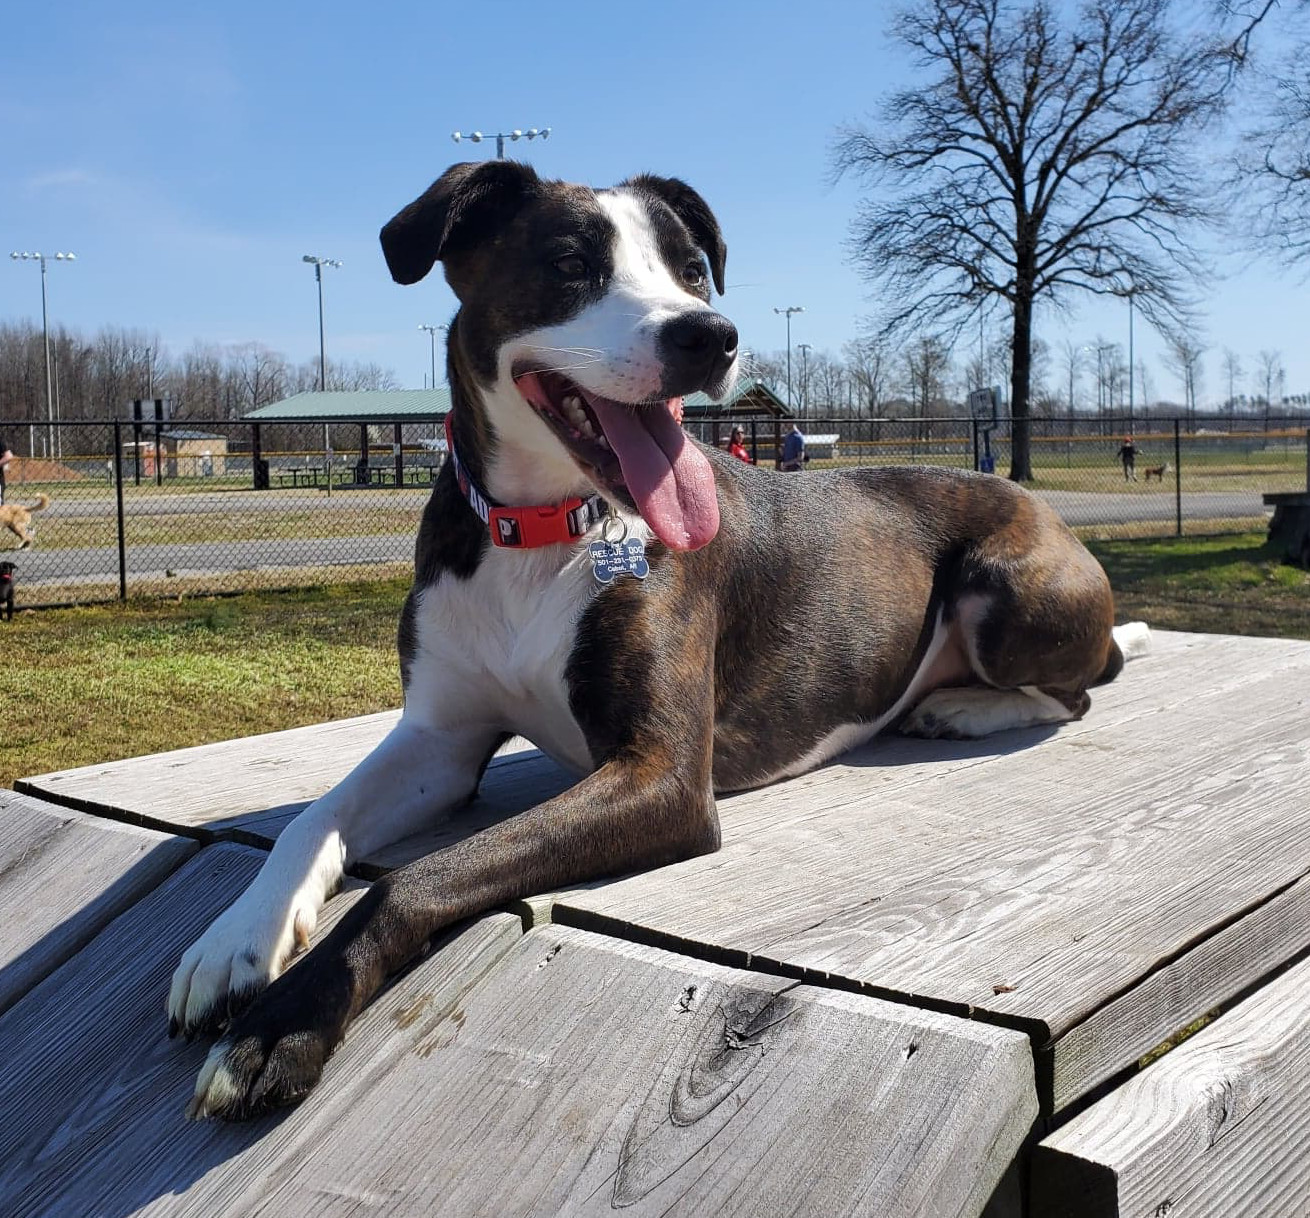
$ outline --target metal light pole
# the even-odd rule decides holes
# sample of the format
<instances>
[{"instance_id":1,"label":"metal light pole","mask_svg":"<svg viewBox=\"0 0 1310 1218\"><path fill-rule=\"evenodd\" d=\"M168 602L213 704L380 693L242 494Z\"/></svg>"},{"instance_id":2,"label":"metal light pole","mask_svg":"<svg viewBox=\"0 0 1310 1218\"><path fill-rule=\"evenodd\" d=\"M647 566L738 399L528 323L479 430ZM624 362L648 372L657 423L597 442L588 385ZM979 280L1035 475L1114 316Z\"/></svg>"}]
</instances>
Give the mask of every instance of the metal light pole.
<instances>
[{"instance_id":1,"label":"metal light pole","mask_svg":"<svg viewBox=\"0 0 1310 1218\"><path fill-rule=\"evenodd\" d=\"M1133 431L1134 409L1135 402L1134 391L1134 292L1132 288L1128 290L1129 319L1129 431Z\"/></svg>"},{"instance_id":2,"label":"metal light pole","mask_svg":"<svg viewBox=\"0 0 1310 1218\"><path fill-rule=\"evenodd\" d=\"M536 138L548 139L551 133L551 127L542 128L515 129L507 133L484 134L478 130L471 133L452 132L453 142L459 143L463 140L479 143L486 139L496 139L497 159L504 159L504 143L506 139L517 141L521 139L532 140Z\"/></svg>"},{"instance_id":3,"label":"metal light pole","mask_svg":"<svg viewBox=\"0 0 1310 1218\"><path fill-rule=\"evenodd\" d=\"M11 252L11 260L36 261L40 263L42 303L42 313L46 390L48 435L47 436L47 457L55 456L53 391L48 319L46 277L46 264L49 257L39 252ZM56 261L69 262L76 260L76 256L71 252L60 252L53 256ZM30 436L29 448L33 447Z\"/></svg>"},{"instance_id":4,"label":"metal light pole","mask_svg":"<svg viewBox=\"0 0 1310 1218\"><path fill-rule=\"evenodd\" d=\"M323 258L312 255L304 255L301 261L314 265L318 297L318 309L320 340L320 392L326 392L326 374L322 272L324 266L340 268L343 263L339 260ZM328 494L331 495L331 465L332 451L330 437L329 424L324 422L325 472Z\"/></svg>"},{"instance_id":5,"label":"metal light pole","mask_svg":"<svg viewBox=\"0 0 1310 1218\"><path fill-rule=\"evenodd\" d=\"M421 324L418 328L429 333L431 344L431 366L432 378L430 387L435 389L436 352L435 350L436 336L437 331L448 332L449 326L441 324L437 325Z\"/></svg>"},{"instance_id":6,"label":"metal light pole","mask_svg":"<svg viewBox=\"0 0 1310 1218\"><path fill-rule=\"evenodd\" d=\"M796 313L804 312L804 308L800 306L792 306L784 308L773 307L775 314L785 315L787 331L787 402L789 410L793 408L791 380L791 316Z\"/></svg>"},{"instance_id":7,"label":"metal light pole","mask_svg":"<svg viewBox=\"0 0 1310 1218\"><path fill-rule=\"evenodd\" d=\"M808 352L811 348L811 344L803 343L797 345L802 357L801 413L804 417L808 417Z\"/></svg>"},{"instance_id":8,"label":"metal light pole","mask_svg":"<svg viewBox=\"0 0 1310 1218\"><path fill-rule=\"evenodd\" d=\"M314 265L318 294L318 308L320 339L320 392L325 392L325 354L322 270L324 266L339 268L344 264L339 260L323 258L312 255L304 255L301 261Z\"/></svg>"}]
</instances>

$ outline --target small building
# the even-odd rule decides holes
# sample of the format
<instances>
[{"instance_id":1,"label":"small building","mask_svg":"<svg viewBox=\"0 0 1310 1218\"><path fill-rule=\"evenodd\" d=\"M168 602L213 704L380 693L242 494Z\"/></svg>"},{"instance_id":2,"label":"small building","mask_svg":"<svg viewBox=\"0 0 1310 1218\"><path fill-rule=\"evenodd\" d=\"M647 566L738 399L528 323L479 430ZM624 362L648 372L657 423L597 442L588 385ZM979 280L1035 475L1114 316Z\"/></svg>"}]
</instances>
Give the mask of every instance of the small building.
<instances>
[{"instance_id":1,"label":"small building","mask_svg":"<svg viewBox=\"0 0 1310 1218\"><path fill-rule=\"evenodd\" d=\"M222 434L186 429L171 429L160 434L165 477L176 478L221 477L225 474L229 438Z\"/></svg>"},{"instance_id":2,"label":"small building","mask_svg":"<svg viewBox=\"0 0 1310 1218\"><path fill-rule=\"evenodd\" d=\"M227 471L228 437L222 434L186 429L172 429L160 433L157 450L155 438L149 427L143 427L140 441L125 441L122 445L124 468L129 473L137 470L138 462L140 476L154 478L159 467L163 477L180 478L222 477Z\"/></svg>"}]
</instances>

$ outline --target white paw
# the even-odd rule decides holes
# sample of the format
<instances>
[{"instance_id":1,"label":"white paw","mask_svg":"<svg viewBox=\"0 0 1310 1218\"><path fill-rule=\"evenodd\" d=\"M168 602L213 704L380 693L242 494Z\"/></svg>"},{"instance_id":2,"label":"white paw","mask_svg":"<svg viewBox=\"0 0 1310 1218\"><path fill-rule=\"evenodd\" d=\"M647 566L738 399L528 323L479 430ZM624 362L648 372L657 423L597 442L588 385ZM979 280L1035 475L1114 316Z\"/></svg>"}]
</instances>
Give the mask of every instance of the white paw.
<instances>
[{"instance_id":1,"label":"white paw","mask_svg":"<svg viewBox=\"0 0 1310 1218\"><path fill-rule=\"evenodd\" d=\"M306 948L317 921L319 904L302 892L280 908L271 908L250 891L217 919L184 955L173 976L168 1002L170 1037L180 1032L187 1036L220 1030L280 974L296 950Z\"/></svg>"},{"instance_id":2,"label":"white paw","mask_svg":"<svg viewBox=\"0 0 1310 1218\"><path fill-rule=\"evenodd\" d=\"M899 730L904 734L930 738L963 739L980 738L999 731L1045 723L1063 722L1073 717L1073 713L1054 699L1037 691L1001 690L983 687L937 689L923 699L902 723Z\"/></svg>"}]
</instances>

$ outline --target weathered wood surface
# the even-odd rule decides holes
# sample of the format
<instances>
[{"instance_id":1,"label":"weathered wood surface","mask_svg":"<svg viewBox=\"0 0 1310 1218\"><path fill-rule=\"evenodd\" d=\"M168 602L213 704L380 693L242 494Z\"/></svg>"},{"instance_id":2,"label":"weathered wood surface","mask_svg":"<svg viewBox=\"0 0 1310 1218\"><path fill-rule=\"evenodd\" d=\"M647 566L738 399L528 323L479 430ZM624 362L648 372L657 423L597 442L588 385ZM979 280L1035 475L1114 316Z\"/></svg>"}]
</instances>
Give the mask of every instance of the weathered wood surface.
<instances>
[{"instance_id":1,"label":"weathered wood surface","mask_svg":"<svg viewBox=\"0 0 1310 1218\"><path fill-rule=\"evenodd\" d=\"M95 818L0 789L0 1013L77 952L117 916L160 883L198 849L195 842Z\"/></svg>"},{"instance_id":2,"label":"weathered wood surface","mask_svg":"<svg viewBox=\"0 0 1310 1218\"><path fill-rule=\"evenodd\" d=\"M1032 1160L1034 1218L1154 1218L1293 1218L1310 1212L1310 962L1304 961L1244 1000L1239 1005L1078 1116L1039 1145Z\"/></svg>"},{"instance_id":3,"label":"weathered wood surface","mask_svg":"<svg viewBox=\"0 0 1310 1218\"><path fill-rule=\"evenodd\" d=\"M22 791L96 814L194 836L204 841L231 840L267 848L295 815L347 774L391 730L400 712L384 713L26 778L17 784ZM431 830L359 861L359 874L372 877L551 796L575 781L525 741L515 738L504 745L488 769L477 800Z\"/></svg>"},{"instance_id":4,"label":"weathered wood surface","mask_svg":"<svg viewBox=\"0 0 1310 1218\"><path fill-rule=\"evenodd\" d=\"M358 1021L311 1098L288 1115L243 1126L183 1123L181 1110L204 1050L162 1041L157 950L125 978L110 954L75 961L0 1023L7 1064L0 1105L15 1116L0 1129L0 1211L8 1215L278 1215L555 1215L611 1214L617 1208L635 1215L977 1215L1028 1131L1037 1111L1029 1042L1019 1033L848 994L740 972L559 926L520 936L517 920L496 914L471 928L387 991ZM38 999L69 1008L63 1021L36 1020Z\"/></svg>"},{"instance_id":5,"label":"weathered wood surface","mask_svg":"<svg viewBox=\"0 0 1310 1218\"><path fill-rule=\"evenodd\" d=\"M1062 1108L1180 1026L1289 958L1310 934L1302 879L1310 873L1310 761L1304 724L1310 680L1310 645L1288 641L1157 633L1153 652L1095 695L1083 722L966 742L882 739L798 780L720 800L724 851L654 873L532 904L540 913L604 932L819 979L831 974L881 994L1020 1027L1038 1041L1040 1092L1048 1109ZM293 749L280 749L289 733L85 772L28 781L36 789L69 793L100 781L119 815L164 817L184 783L206 789L205 803L188 806L189 827L223 825L229 808L214 794L225 784L256 840L266 843L298 806L334 778L309 761L320 750L344 769L343 739L302 728ZM366 861L367 876L553 794L569 780L536 752L520 752L491 766L482 799L439 828Z\"/></svg>"},{"instance_id":6,"label":"weathered wood surface","mask_svg":"<svg viewBox=\"0 0 1310 1218\"><path fill-rule=\"evenodd\" d=\"M285 815L319 796L352 769L383 738L400 717L397 710L350 719L72 769L23 779L16 785L19 790L94 813L133 819L156 828L179 830L240 828L243 818Z\"/></svg>"},{"instance_id":7,"label":"weathered wood surface","mask_svg":"<svg viewBox=\"0 0 1310 1218\"><path fill-rule=\"evenodd\" d=\"M1160 635L1154 653L1132 664L1116 684L1095 691L1087 719L1054 732L1016 732L961 746L905 740L878 742L802 779L723 801L724 845L721 853L559 897L552 916L583 927L818 978L833 975L909 1001L975 1015L1028 1030L1042 1047L1038 1082L1045 1106L1059 1108L1128 1064L1159 1040L1299 950L1310 936L1302 879L1310 873L1310 645L1291 641ZM1095 1020L1112 1003L1113 1019Z\"/></svg>"},{"instance_id":8,"label":"weathered wood surface","mask_svg":"<svg viewBox=\"0 0 1310 1218\"><path fill-rule=\"evenodd\" d=\"M143 1212L232 1214L244 1211L231 1203L252 1174L263 1179L288 1146L277 1117L239 1127L187 1122L182 1115L210 1043L167 1040L164 1002L171 973L184 948L244 889L262 863L262 853L244 846L222 843L205 848L0 1017L0 1113L0 1212L6 1218L128 1215ZM442 947L423 968L434 1009L450 1008L522 934L520 920L500 913L474 924ZM319 1117L335 1120L334 1090L349 1086L350 1073L332 1062L328 1068ZM331 902L313 939L326 933L362 890L358 884ZM351 1039L365 1045L394 1029L393 1021L363 1021ZM398 1125L411 1140L421 1127L403 1124L412 1097L396 1098ZM210 1209L193 1209L188 1190L207 1188Z\"/></svg>"}]
</instances>

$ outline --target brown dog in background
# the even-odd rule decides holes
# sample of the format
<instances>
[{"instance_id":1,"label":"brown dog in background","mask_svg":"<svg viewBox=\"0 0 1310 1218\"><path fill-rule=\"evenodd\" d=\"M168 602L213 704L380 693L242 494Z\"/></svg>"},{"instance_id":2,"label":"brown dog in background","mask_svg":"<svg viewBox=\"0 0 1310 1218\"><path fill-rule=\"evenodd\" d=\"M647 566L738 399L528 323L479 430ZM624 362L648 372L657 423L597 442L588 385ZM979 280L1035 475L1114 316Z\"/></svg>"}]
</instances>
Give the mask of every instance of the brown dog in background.
<instances>
[{"instance_id":1,"label":"brown dog in background","mask_svg":"<svg viewBox=\"0 0 1310 1218\"><path fill-rule=\"evenodd\" d=\"M1153 477L1162 483L1165 473L1169 471L1171 467L1168 463L1158 466L1144 468L1144 481L1149 482Z\"/></svg>"},{"instance_id":2,"label":"brown dog in background","mask_svg":"<svg viewBox=\"0 0 1310 1218\"><path fill-rule=\"evenodd\" d=\"M46 494L38 493L36 502L30 508L20 504L12 504L0 505L0 528L7 528L20 539L19 549L29 548L36 538L31 528L31 513L45 509L50 501Z\"/></svg>"}]
</instances>

